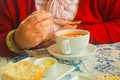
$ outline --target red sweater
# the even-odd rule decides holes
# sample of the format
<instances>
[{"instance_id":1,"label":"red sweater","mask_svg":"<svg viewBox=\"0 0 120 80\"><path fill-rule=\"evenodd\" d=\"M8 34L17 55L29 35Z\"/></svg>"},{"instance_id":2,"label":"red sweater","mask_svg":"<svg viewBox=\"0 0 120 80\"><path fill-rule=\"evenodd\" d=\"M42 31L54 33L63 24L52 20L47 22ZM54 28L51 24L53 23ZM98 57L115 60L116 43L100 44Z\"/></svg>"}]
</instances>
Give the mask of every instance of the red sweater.
<instances>
[{"instance_id":1,"label":"red sweater","mask_svg":"<svg viewBox=\"0 0 120 80\"><path fill-rule=\"evenodd\" d=\"M103 43L108 43L119 42L120 40L120 36L119 38L120 32L120 0L80 0L78 11L76 16L74 20L81 20L82 22L77 28L81 29L85 29L90 31L91 35L90 36L90 43L98 44ZM7 48L5 40L6 36L8 33L10 31L17 28L20 22L23 20L30 14L34 11L36 10L35 3L35 1L33 0L0 0L0 56L16 56L16 54L12 52Z\"/></svg>"}]
</instances>

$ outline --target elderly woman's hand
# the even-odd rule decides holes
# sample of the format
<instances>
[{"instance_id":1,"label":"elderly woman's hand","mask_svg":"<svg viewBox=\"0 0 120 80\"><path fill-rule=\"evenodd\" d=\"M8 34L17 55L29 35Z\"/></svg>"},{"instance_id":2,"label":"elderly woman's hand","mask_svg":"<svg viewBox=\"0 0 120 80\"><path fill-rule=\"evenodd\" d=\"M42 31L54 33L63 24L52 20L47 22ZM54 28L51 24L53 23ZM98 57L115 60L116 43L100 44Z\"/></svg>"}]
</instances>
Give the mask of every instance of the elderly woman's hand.
<instances>
[{"instance_id":1,"label":"elderly woman's hand","mask_svg":"<svg viewBox=\"0 0 120 80\"><path fill-rule=\"evenodd\" d=\"M20 23L19 27L16 29L14 37L15 42L18 47L22 49L26 48L30 48L36 46L44 40L47 36L49 32L53 25L53 20L51 20L51 14L44 11L39 11L41 12L35 12L29 16L24 20Z\"/></svg>"}]
</instances>

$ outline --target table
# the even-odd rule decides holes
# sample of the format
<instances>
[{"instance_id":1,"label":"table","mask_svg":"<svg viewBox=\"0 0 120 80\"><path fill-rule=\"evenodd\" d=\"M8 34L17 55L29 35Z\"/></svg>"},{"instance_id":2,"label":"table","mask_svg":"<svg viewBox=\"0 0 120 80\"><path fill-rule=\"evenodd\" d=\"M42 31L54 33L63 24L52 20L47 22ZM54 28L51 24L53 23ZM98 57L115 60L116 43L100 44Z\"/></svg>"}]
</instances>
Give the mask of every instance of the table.
<instances>
[{"instance_id":1,"label":"table","mask_svg":"<svg viewBox=\"0 0 120 80\"><path fill-rule=\"evenodd\" d=\"M120 42L116 42L118 43L107 44L95 45L97 47L97 51L95 55L94 54L94 58L88 58L84 60L75 61L59 60L58 58L59 63L61 63L66 64L71 66L75 66L75 70L70 73L59 80L69 80L74 77L78 75L84 75L88 76L93 77L104 75L113 75L120 76ZM4 66L6 64L11 61L14 62L16 62L33 55L33 53L37 53L36 52L38 53L33 56L37 57L42 57L47 56L51 56L47 51L46 49L38 49L36 50L28 52L31 54L29 54L26 52L20 55L21 56L13 57L0 57L0 67ZM39 56L38 55L39 53Z\"/></svg>"}]
</instances>

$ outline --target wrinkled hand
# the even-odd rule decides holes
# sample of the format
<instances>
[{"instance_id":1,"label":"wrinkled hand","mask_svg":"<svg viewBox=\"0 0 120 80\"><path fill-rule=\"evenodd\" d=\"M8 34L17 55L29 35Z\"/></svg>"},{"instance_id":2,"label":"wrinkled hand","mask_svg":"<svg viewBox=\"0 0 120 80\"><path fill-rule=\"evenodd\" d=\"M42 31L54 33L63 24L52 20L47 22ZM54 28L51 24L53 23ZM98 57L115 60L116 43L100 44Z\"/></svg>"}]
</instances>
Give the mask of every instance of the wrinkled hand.
<instances>
[{"instance_id":1,"label":"wrinkled hand","mask_svg":"<svg viewBox=\"0 0 120 80\"><path fill-rule=\"evenodd\" d=\"M26 19L21 22L18 28L17 28L15 32L14 39L18 47L22 49L27 48L33 47L36 46L44 40L47 36L49 32L53 25L53 20L51 20L51 14L44 11L39 11L41 12L35 12L31 15L26 18Z\"/></svg>"},{"instance_id":2,"label":"wrinkled hand","mask_svg":"<svg viewBox=\"0 0 120 80\"><path fill-rule=\"evenodd\" d=\"M40 43L39 48L46 48L51 45L55 43L56 42L55 39L55 32L59 30L57 29L55 30L51 29L49 34L48 35L45 40ZM55 27L57 27L56 25ZM54 27L53 26L53 28L54 28Z\"/></svg>"}]
</instances>

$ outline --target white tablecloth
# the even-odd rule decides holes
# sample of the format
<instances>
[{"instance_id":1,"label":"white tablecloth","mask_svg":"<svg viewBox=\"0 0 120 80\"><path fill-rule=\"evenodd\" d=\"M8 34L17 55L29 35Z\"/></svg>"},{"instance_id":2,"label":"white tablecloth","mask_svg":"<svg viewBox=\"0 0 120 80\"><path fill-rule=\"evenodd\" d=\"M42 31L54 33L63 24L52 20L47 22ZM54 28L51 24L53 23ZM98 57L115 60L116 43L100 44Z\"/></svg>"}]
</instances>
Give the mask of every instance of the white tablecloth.
<instances>
[{"instance_id":1,"label":"white tablecloth","mask_svg":"<svg viewBox=\"0 0 120 80\"><path fill-rule=\"evenodd\" d=\"M103 75L113 75L120 76L120 42L117 43L109 44L96 45L97 49L97 51L95 55L93 56L95 57L85 59L83 60L75 61L59 60L58 58L58 62L61 63L66 64L71 66L75 66L75 70L68 74L59 80L69 80L74 77L78 75L84 75L92 77L97 77ZM31 55L28 54L27 52L20 55L21 56L13 57L0 57L0 67L4 66L6 64L11 61L14 62L16 62L28 57L31 56L33 56L33 53L38 53L34 55L34 56L38 58L46 56L51 56L47 51L46 49L37 49L39 50L31 51L30 52Z\"/></svg>"}]
</instances>

